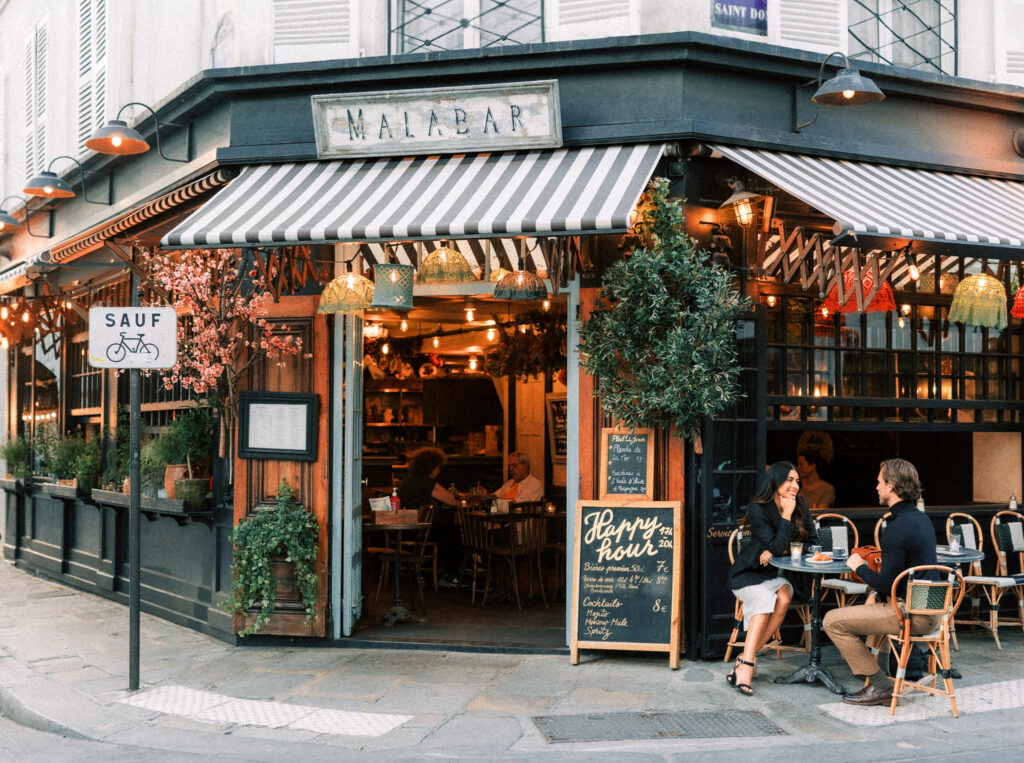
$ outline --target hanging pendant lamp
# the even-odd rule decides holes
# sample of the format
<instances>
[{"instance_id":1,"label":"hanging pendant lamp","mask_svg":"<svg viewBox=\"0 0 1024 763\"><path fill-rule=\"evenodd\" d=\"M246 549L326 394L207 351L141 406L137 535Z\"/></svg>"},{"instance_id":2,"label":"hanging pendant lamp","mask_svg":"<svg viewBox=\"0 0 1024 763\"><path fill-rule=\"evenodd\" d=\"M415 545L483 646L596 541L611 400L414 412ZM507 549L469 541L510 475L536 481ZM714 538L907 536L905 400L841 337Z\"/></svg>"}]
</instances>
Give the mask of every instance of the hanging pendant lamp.
<instances>
[{"instance_id":1,"label":"hanging pendant lamp","mask_svg":"<svg viewBox=\"0 0 1024 763\"><path fill-rule=\"evenodd\" d=\"M517 271L504 276L495 284L494 298L517 301L543 300L547 295L547 290L543 281L534 273L527 271Z\"/></svg>"},{"instance_id":2,"label":"hanging pendant lamp","mask_svg":"<svg viewBox=\"0 0 1024 763\"><path fill-rule=\"evenodd\" d=\"M461 253L442 242L441 246L427 254L420 265L419 274L419 283L436 283L470 281L474 279L473 273L469 264Z\"/></svg>"},{"instance_id":3,"label":"hanging pendant lamp","mask_svg":"<svg viewBox=\"0 0 1024 763\"><path fill-rule=\"evenodd\" d=\"M504 276L508 275L512 272L502 267L499 267L495 269L490 271L489 281L493 282L497 282L501 280Z\"/></svg>"},{"instance_id":4,"label":"hanging pendant lamp","mask_svg":"<svg viewBox=\"0 0 1024 763\"><path fill-rule=\"evenodd\" d=\"M413 291L414 269L412 265L408 265L393 263L374 264L374 289L371 307L375 307L397 310L410 310L413 306Z\"/></svg>"},{"instance_id":5,"label":"hanging pendant lamp","mask_svg":"<svg viewBox=\"0 0 1024 763\"><path fill-rule=\"evenodd\" d=\"M1010 315L1019 319L1024 319L1024 284L1017 291L1014 299L1014 303L1010 311Z\"/></svg>"},{"instance_id":6,"label":"hanging pendant lamp","mask_svg":"<svg viewBox=\"0 0 1024 763\"><path fill-rule=\"evenodd\" d=\"M949 321L999 329L1007 327L1007 295L1001 282L992 276L985 274L976 274L966 278L957 286L949 313Z\"/></svg>"},{"instance_id":7,"label":"hanging pendant lamp","mask_svg":"<svg viewBox=\"0 0 1024 763\"><path fill-rule=\"evenodd\" d=\"M317 313L323 314L342 313L356 313L365 310L371 306L374 290L373 282L361 275L351 271L341 276L337 277L327 284L323 291Z\"/></svg>"},{"instance_id":8,"label":"hanging pendant lamp","mask_svg":"<svg viewBox=\"0 0 1024 763\"><path fill-rule=\"evenodd\" d=\"M834 286L820 307L831 312L859 312L855 293L853 291L856 277L853 269L845 270L843 277L844 291L850 295L846 303L841 306L838 301L838 286ZM887 312L897 310L892 289L888 282L883 282L881 287L870 303L864 307L864 312ZM870 292L873 287L873 276L870 270L866 270L862 276L862 288L864 292Z\"/></svg>"}]
</instances>

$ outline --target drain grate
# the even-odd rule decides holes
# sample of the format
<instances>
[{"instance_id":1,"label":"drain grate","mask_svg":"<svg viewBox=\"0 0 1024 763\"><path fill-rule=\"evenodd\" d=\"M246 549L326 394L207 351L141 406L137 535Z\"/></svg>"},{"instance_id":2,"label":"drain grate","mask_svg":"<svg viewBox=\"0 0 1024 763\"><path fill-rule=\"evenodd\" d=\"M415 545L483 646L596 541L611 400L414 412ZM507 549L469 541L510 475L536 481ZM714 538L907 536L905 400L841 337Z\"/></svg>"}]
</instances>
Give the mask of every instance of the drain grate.
<instances>
[{"instance_id":1,"label":"drain grate","mask_svg":"<svg viewBox=\"0 0 1024 763\"><path fill-rule=\"evenodd\" d=\"M533 721L548 743L573 743L654 739L778 736L787 733L760 713L751 711L722 710L711 712L668 712L612 713L542 716L534 716Z\"/></svg>"}]
</instances>

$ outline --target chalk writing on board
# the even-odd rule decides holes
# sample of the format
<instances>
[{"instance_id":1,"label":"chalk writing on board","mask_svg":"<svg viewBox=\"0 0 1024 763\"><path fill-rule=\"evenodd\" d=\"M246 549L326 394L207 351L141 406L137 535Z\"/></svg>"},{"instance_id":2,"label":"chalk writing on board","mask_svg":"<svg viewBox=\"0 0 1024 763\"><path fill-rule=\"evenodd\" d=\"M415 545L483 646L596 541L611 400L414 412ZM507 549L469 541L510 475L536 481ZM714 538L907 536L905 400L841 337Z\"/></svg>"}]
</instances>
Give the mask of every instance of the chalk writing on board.
<instances>
[{"instance_id":1,"label":"chalk writing on board","mask_svg":"<svg viewBox=\"0 0 1024 763\"><path fill-rule=\"evenodd\" d=\"M577 638L582 641L651 643L668 642L671 630L674 519L672 508L637 511L624 507L586 507L581 518L581 530Z\"/></svg>"},{"instance_id":2,"label":"chalk writing on board","mask_svg":"<svg viewBox=\"0 0 1024 763\"><path fill-rule=\"evenodd\" d=\"M647 479L648 437L642 434L609 433L607 444L607 467L606 490L607 494L626 495L644 495L647 491Z\"/></svg>"}]
</instances>

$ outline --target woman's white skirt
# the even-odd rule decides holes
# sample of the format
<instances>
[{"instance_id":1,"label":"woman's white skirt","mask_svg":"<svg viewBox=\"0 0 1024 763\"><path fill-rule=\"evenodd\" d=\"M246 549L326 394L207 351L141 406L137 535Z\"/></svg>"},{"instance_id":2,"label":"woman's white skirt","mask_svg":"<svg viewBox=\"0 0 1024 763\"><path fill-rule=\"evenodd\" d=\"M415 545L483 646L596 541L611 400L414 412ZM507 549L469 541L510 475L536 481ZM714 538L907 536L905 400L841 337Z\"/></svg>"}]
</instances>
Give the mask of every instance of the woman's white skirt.
<instances>
[{"instance_id":1,"label":"woman's white skirt","mask_svg":"<svg viewBox=\"0 0 1024 763\"><path fill-rule=\"evenodd\" d=\"M784 586L792 587L789 581L782 577L776 577L760 583L733 590L735 597L743 603L744 628L745 632L749 627L750 618L756 615L773 613L777 598L777 591Z\"/></svg>"}]
</instances>

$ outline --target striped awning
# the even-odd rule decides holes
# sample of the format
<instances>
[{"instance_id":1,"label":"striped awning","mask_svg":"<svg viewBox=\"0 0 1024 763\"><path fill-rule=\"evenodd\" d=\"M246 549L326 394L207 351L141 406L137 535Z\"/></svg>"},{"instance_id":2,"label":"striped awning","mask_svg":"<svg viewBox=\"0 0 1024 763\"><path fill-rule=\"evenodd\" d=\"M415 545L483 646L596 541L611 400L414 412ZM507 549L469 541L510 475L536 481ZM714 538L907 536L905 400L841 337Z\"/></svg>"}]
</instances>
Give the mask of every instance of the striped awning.
<instances>
[{"instance_id":1,"label":"striped awning","mask_svg":"<svg viewBox=\"0 0 1024 763\"><path fill-rule=\"evenodd\" d=\"M624 232L629 226L629 216L663 152L661 144L640 144L499 153L257 165L245 168L240 176L160 241L164 248L426 240L441 238L485 238L509 236Z\"/></svg>"},{"instance_id":2,"label":"striped awning","mask_svg":"<svg viewBox=\"0 0 1024 763\"><path fill-rule=\"evenodd\" d=\"M959 174L748 148L714 145L720 153L834 219L835 243L888 250L898 249L913 242L926 242L934 252L955 254L1020 258L1023 253L1012 249L1024 247L1024 183Z\"/></svg>"},{"instance_id":3,"label":"striped awning","mask_svg":"<svg viewBox=\"0 0 1024 763\"><path fill-rule=\"evenodd\" d=\"M29 283L29 279L27 275L31 260L22 260L15 263L11 264L0 270L0 294L6 294Z\"/></svg>"}]
</instances>

